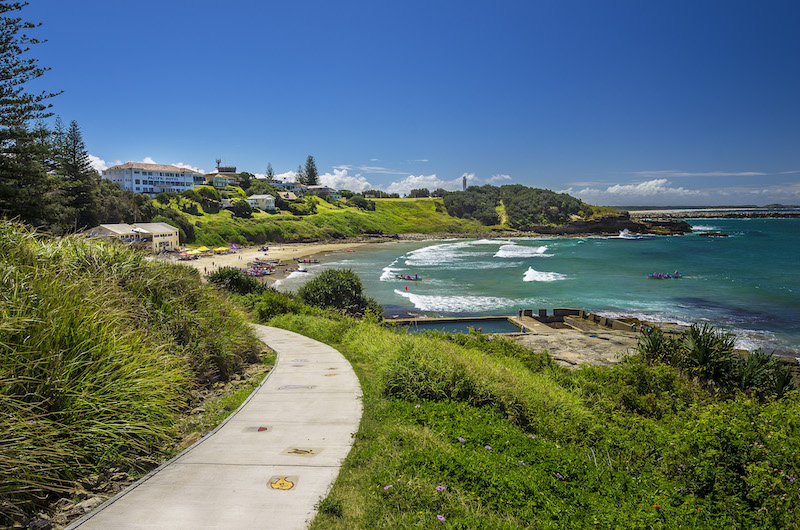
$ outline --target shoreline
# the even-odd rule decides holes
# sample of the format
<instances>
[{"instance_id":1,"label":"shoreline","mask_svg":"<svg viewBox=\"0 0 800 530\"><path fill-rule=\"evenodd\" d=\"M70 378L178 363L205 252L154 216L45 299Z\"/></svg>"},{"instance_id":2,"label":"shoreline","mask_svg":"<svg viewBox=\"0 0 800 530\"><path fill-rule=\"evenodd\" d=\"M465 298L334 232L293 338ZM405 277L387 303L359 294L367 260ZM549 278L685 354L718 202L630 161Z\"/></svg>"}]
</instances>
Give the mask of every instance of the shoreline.
<instances>
[{"instance_id":1,"label":"shoreline","mask_svg":"<svg viewBox=\"0 0 800 530\"><path fill-rule=\"evenodd\" d=\"M370 241L350 241L339 243L292 243L263 245L269 249L265 252L258 247L244 247L225 254L214 254L210 256L203 256L190 260L178 260L176 255L154 258L156 259L187 266L197 269L204 276L217 271L222 268L245 268L248 262L254 262L256 258L277 259L286 264L284 268L278 268L278 272L267 276L260 277L264 283L271 285L278 281L286 278L291 272L285 272L285 268L295 266L294 259L320 258L333 252L342 251L354 251L361 246L378 243Z\"/></svg>"},{"instance_id":2,"label":"shoreline","mask_svg":"<svg viewBox=\"0 0 800 530\"><path fill-rule=\"evenodd\" d=\"M320 265L327 265L326 257L335 252L351 251L356 252L372 245L393 243L480 239L485 237L501 239L517 237L531 237L531 234L495 233L458 234L448 233L427 234L417 233L394 236L374 237L335 241L274 244L268 244L266 253L257 246L246 247L233 251L229 254L218 254L188 261L179 261L175 255L163 256L154 258L164 261L186 265L197 269L202 275L214 272L223 267L244 268L249 261L253 261L257 258L281 259L286 266L278 268L278 273L260 277L264 284L274 286L276 282L286 279L293 272L284 270L295 266L294 259L311 258L320 259ZM394 307L390 304L387 308L386 319L423 316L417 310ZM777 355L788 358L800 359L794 352L790 351L772 351ZM617 318L625 317L637 319L641 317L632 313L622 314L608 310ZM651 321L655 325L671 327L681 326L676 322ZM548 235L537 236L551 238L575 238L575 235Z\"/></svg>"}]
</instances>

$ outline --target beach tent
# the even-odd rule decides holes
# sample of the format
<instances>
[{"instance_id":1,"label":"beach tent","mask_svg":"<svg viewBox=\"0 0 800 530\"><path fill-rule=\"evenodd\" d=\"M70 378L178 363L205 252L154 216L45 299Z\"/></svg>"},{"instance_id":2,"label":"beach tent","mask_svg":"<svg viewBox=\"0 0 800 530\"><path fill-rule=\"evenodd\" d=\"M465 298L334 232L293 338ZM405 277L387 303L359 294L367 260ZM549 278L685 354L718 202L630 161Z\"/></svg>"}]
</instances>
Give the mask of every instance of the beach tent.
<instances>
[{"instance_id":1,"label":"beach tent","mask_svg":"<svg viewBox=\"0 0 800 530\"><path fill-rule=\"evenodd\" d=\"M241 247L235 244L232 244L228 246L228 248L233 249L240 249Z\"/></svg>"},{"instance_id":2,"label":"beach tent","mask_svg":"<svg viewBox=\"0 0 800 530\"><path fill-rule=\"evenodd\" d=\"M211 249L205 246L202 246L196 249L196 250L200 252L204 252L212 250Z\"/></svg>"},{"instance_id":3,"label":"beach tent","mask_svg":"<svg viewBox=\"0 0 800 530\"><path fill-rule=\"evenodd\" d=\"M230 249L226 247L218 247L212 250L214 250L214 252L224 253L222 252L228 252Z\"/></svg>"}]
</instances>

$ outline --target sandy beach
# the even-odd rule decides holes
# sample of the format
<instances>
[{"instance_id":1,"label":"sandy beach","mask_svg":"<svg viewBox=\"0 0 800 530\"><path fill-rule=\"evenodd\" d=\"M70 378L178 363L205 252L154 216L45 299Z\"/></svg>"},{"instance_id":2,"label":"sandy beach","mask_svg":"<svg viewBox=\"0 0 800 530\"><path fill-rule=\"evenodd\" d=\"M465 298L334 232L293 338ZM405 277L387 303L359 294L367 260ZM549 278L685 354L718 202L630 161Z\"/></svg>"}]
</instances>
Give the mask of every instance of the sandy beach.
<instances>
[{"instance_id":1,"label":"sandy beach","mask_svg":"<svg viewBox=\"0 0 800 530\"><path fill-rule=\"evenodd\" d=\"M337 251L356 251L359 247L375 243L367 242L348 242L346 243L293 243L264 245L269 249L266 251L260 250L261 246L247 247L235 250L225 254L215 254L191 260L177 260L176 256L171 256L166 260L195 268L204 274L209 274L224 267L244 268L248 263L258 258L277 259L284 263L287 267L279 267L277 273L263 277L265 282L270 284L285 277L289 274L282 271L286 268L296 266L294 259L311 258L321 258L325 255Z\"/></svg>"}]
</instances>

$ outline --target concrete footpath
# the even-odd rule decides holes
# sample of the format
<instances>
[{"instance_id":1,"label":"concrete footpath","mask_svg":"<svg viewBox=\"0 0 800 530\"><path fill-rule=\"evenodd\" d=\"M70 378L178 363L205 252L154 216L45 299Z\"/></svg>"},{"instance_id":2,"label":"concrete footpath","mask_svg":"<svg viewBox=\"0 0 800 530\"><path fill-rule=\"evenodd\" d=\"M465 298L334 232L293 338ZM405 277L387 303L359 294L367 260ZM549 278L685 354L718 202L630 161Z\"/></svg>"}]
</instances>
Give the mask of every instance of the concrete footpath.
<instances>
[{"instance_id":1,"label":"concrete footpath","mask_svg":"<svg viewBox=\"0 0 800 530\"><path fill-rule=\"evenodd\" d=\"M324 344L292 332L264 326L254 326L260 339L279 354L275 367L246 402L219 427L185 451L98 508L70 525L67 529L238 529L279 528L283 530L305 528L315 513L315 505L326 496L353 442L352 434L357 431L362 412L360 384L350 365L338 351Z\"/></svg>"}]
</instances>

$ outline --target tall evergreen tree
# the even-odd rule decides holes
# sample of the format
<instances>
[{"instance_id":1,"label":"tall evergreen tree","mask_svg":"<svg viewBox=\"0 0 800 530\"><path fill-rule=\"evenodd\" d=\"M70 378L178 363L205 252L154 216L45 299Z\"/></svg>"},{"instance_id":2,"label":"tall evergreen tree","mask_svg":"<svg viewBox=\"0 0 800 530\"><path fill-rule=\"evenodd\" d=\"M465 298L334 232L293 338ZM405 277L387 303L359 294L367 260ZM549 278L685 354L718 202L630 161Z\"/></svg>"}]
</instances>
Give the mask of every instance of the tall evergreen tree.
<instances>
[{"instance_id":1,"label":"tall evergreen tree","mask_svg":"<svg viewBox=\"0 0 800 530\"><path fill-rule=\"evenodd\" d=\"M313 156L309 155L307 158L305 165L305 184L310 186L314 185L318 185L318 174L315 162Z\"/></svg>"},{"instance_id":2,"label":"tall evergreen tree","mask_svg":"<svg viewBox=\"0 0 800 530\"><path fill-rule=\"evenodd\" d=\"M306 173L301 165L298 165L296 172L295 180L297 183L307 185Z\"/></svg>"},{"instance_id":3,"label":"tall evergreen tree","mask_svg":"<svg viewBox=\"0 0 800 530\"><path fill-rule=\"evenodd\" d=\"M31 46L42 42L25 32L40 26L10 15L26 6L28 2L11 2L0 0L0 216L17 217L36 226L46 224L48 216L45 198L47 190L47 177L41 161L47 157L43 151L47 129L32 127L33 122L50 116L48 99L57 94L43 92L38 94L26 92L26 84L42 76L48 69L38 65L38 59L25 57Z\"/></svg>"},{"instance_id":4,"label":"tall evergreen tree","mask_svg":"<svg viewBox=\"0 0 800 530\"><path fill-rule=\"evenodd\" d=\"M58 142L57 160L59 164L58 172L64 179L64 194L66 199L65 204L74 216L74 228L78 229L92 226L98 223L95 211L99 181L97 173L91 166L90 160L77 122L72 120L67 131Z\"/></svg>"},{"instance_id":5,"label":"tall evergreen tree","mask_svg":"<svg viewBox=\"0 0 800 530\"><path fill-rule=\"evenodd\" d=\"M271 163L267 163L266 175L267 179L269 182L273 182L275 177L275 174L273 169Z\"/></svg>"}]
</instances>

